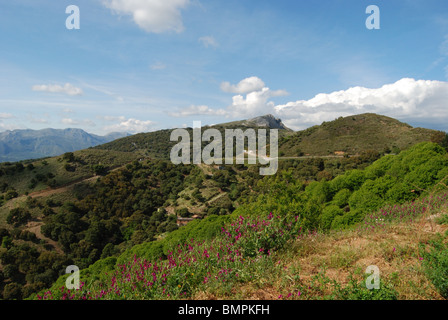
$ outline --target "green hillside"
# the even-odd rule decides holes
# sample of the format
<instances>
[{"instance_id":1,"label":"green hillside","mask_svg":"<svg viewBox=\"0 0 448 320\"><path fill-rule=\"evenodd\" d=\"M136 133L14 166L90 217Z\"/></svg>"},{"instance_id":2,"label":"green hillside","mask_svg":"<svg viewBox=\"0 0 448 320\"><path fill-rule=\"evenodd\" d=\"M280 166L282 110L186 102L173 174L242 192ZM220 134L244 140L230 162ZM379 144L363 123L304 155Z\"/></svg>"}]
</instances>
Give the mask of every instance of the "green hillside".
<instances>
[{"instance_id":1,"label":"green hillside","mask_svg":"<svg viewBox=\"0 0 448 320\"><path fill-rule=\"evenodd\" d=\"M192 165L173 165L168 159L171 147L163 139L169 139L170 129L137 135L117 140L109 144L62 155L58 157L14 163L5 163L0 166L0 295L5 299L22 299L51 286L65 271L65 266L74 264L85 270L94 270L99 277L103 265L113 269L117 260L124 264L136 254L148 259L159 257L166 258L171 245L183 243L189 239L212 241L218 236L222 227L237 215L262 217L272 212L281 217L299 217L301 230L328 232L347 229L363 220L367 214L391 203L401 204L421 197L446 174L446 134L440 133L430 136L441 145L426 143L413 146L395 156L369 149L363 150L351 157L286 157L279 162L279 170L275 176L259 176L259 165L228 165L224 166ZM229 128L228 124L214 126L222 131ZM189 292L193 298L198 292L195 286ZM283 129L280 136L291 135L291 131ZM288 239L278 238L278 245Z\"/></svg>"},{"instance_id":2,"label":"green hillside","mask_svg":"<svg viewBox=\"0 0 448 320\"><path fill-rule=\"evenodd\" d=\"M368 150L383 153L397 153L410 147L415 144L430 140L437 131L423 128L414 128L409 125L388 117L375 114L361 114L337 119L333 121L323 123L302 131L294 132L283 125L279 119L273 120L272 116L267 116L241 121L237 121L212 126L220 131L224 137L224 129L236 128L247 129L265 128L270 122L272 129L279 128L279 147L280 157L319 156L330 156L346 154L351 155L356 155ZM161 130L156 132L144 133L116 140L106 144L95 147L97 149L112 150L126 152L139 152L146 156L158 159L169 159L170 150L178 142L170 142L170 135L173 130ZM190 127L190 136L192 136Z\"/></svg>"},{"instance_id":3,"label":"green hillside","mask_svg":"<svg viewBox=\"0 0 448 320\"><path fill-rule=\"evenodd\" d=\"M414 128L409 125L392 118L375 114L363 114L346 117L341 117L333 121L326 122L286 137L279 142L280 150L284 156L313 155L325 156L328 155L333 155L337 152L343 152L350 155L358 154L363 151L368 150L374 150L378 152L398 152L418 143L431 140L436 131L428 129L418 128Z\"/></svg>"},{"instance_id":4,"label":"green hillside","mask_svg":"<svg viewBox=\"0 0 448 320\"><path fill-rule=\"evenodd\" d=\"M196 222L172 232L162 239L134 246L120 255L101 260L82 272L82 286L80 290L68 291L63 286L66 277L61 277L52 288L32 297L36 299L199 299L203 298L248 299L262 296L266 299L369 299L380 300L403 299L443 299L448 297L446 258L448 251L448 240L446 208L448 201L448 191L445 183L448 178L448 155L446 150L434 143L421 143L397 155L385 156L363 170L351 170L330 181L315 182L307 185L296 179L287 171L276 177L264 178L260 192L229 216L215 216ZM374 261L382 270L381 290L367 290L363 270Z\"/></svg>"},{"instance_id":5,"label":"green hillside","mask_svg":"<svg viewBox=\"0 0 448 320\"><path fill-rule=\"evenodd\" d=\"M69 152L57 157L45 158L34 160L28 160L14 163L8 162L0 163L0 186L2 186L2 192L12 191L10 193L17 193L18 196L35 192L47 189L56 188L63 186L95 176L98 172L98 168L102 166L104 172L111 170L138 159L140 155L135 153L129 153L117 151L109 151L93 149L92 148L74 152Z\"/></svg>"}]
</instances>

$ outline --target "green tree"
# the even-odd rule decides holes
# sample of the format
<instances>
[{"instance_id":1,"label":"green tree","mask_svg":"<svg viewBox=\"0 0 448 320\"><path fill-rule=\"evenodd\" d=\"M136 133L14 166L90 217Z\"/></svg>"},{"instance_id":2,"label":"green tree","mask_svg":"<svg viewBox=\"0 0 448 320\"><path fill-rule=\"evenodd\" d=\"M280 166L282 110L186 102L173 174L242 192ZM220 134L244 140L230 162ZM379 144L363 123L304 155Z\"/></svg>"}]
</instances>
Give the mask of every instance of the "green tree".
<instances>
[{"instance_id":1,"label":"green tree","mask_svg":"<svg viewBox=\"0 0 448 320\"><path fill-rule=\"evenodd\" d=\"M63 160L66 160L68 162L73 162L75 161L75 157L73 152L68 152L63 155Z\"/></svg>"},{"instance_id":2,"label":"green tree","mask_svg":"<svg viewBox=\"0 0 448 320\"><path fill-rule=\"evenodd\" d=\"M4 236L2 239L1 247L4 248L5 248L9 249L12 245L12 240L10 236Z\"/></svg>"},{"instance_id":3,"label":"green tree","mask_svg":"<svg viewBox=\"0 0 448 320\"><path fill-rule=\"evenodd\" d=\"M21 208L16 208L11 210L6 219L7 223L13 225L17 227L26 223L31 219L31 215L29 211L25 209Z\"/></svg>"},{"instance_id":4,"label":"green tree","mask_svg":"<svg viewBox=\"0 0 448 320\"><path fill-rule=\"evenodd\" d=\"M12 282L14 283L10 283L5 286L3 292L3 298L6 300L18 300L22 299L22 287L20 284L16 283Z\"/></svg>"}]
</instances>

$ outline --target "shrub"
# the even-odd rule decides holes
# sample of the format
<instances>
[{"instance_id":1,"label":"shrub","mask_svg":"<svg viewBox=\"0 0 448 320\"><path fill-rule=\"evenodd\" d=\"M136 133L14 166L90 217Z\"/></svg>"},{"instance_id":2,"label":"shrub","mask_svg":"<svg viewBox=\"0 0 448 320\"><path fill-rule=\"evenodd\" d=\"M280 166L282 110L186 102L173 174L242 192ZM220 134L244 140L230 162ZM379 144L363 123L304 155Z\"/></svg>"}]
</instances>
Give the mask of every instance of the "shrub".
<instances>
[{"instance_id":1,"label":"shrub","mask_svg":"<svg viewBox=\"0 0 448 320\"><path fill-rule=\"evenodd\" d=\"M18 193L13 189L11 189L7 191L4 197L5 200L8 200L18 197Z\"/></svg>"},{"instance_id":2,"label":"shrub","mask_svg":"<svg viewBox=\"0 0 448 320\"><path fill-rule=\"evenodd\" d=\"M441 239L439 239L430 243L432 247L427 252L427 245L421 244L419 249L422 260L423 267L426 275L434 285L441 295L446 299L448 299L448 244L444 244Z\"/></svg>"},{"instance_id":3,"label":"shrub","mask_svg":"<svg viewBox=\"0 0 448 320\"><path fill-rule=\"evenodd\" d=\"M184 218L192 216L191 215L191 214L187 208L176 209L176 214L181 217L185 217Z\"/></svg>"},{"instance_id":4,"label":"shrub","mask_svg":"<svg viewBox=\"0 0 448 320\"><path fill-rule=\"evenodd\" d=\"M30 212L22 208L16 208L11 210L6 219L7 223L13 225L17 227L26 223L31 219L31 215Z\"/></svg>"},{"instance_id":5,"label":"shrub","mask_svg":"<svg viewBox=\"0 0 448 320\"><path fill-rule=\"evenodd\" d=\"M334 205L330 205L330 206L325 207L320 218L320 224L322 229L326 230L330 229L333 221L337 216L342 216L344 213L342 209L338 206Z\"/></svg>"},{"instance_id":6,"label":"shrub","mask_svg":"<svg viewBox=\"0 0 448 320\"><path fill-rule=\"evenodd\" d=\"M336 299L345 300L398 300L398 292L394 289L392 284L388 282L381 281L380 288L378 289L368 289L364 280L357 282L355 279L351 278L348 284L343 288L336 291Z\"/></svg>"},{"instance_id":7,"label":"shrub","mask_svg":"<svg viewBox=\"0 0 448 320\"><path fill-rule=\"evenodd\" d=\"M12 282L14 283L10 283L5 286L3 292L3 298L6 300L20 300L22 297L22 286L19 284Z\"/></svg>"},{"instance_id":8,"label":"shrub","mask_svg":"<svg viewBox=\"0 0 448 320\"><path fill-rule=\"evenodd\" d=\"M63 160L66 160L67 162L71 162L75 161L75 157L73 152L68 152L63 155Z\"/></svg>"},{"instance_id":9,"label":"shrub","mask_svg":"<svg viewBox=\"0 0 448 320\"><path fill-rule=\"evenodd\" d=\"M348 201L350 197L351 193L349 189L343 189L338 192L337 192L333 198L332 203L337 206L341 208L346 207L344 206L348 205Z\"/></svg>"}]
</instances>

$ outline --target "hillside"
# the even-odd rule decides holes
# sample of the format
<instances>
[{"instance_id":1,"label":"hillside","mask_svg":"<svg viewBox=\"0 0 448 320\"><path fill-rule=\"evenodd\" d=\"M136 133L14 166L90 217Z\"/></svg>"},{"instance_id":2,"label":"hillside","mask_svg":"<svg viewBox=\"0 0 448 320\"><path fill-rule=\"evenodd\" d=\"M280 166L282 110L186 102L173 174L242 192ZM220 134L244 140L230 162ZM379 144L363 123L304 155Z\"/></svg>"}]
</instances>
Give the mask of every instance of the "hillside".
<instances>
[{"instance_id":1,"label":"hillside","mask_svg":"<svg viewBox=\"0 0 448 320\"><path fill-rule=\"evenodd\" d=\"M237 128L258 128L279 129L279 147L280 157L320 156L351 155L356 155L368 150L381 153L397 153L421 142L430 141L432 136L438 131L421 128L414 128L393 118L375 114L361 114L338 119L317 125L302 131L295 132L285 126L278 118L268 115L251 119L214 125L212 127L218 129L224 134L224 129ZM143 133L121 139L95 147L99 149L132 152L138 151L150 157L160 159L169 159L170 149L178 142L170 142L170 135L173 130L161 130L155 132Z\"/></svg>"},{"instance_id":2,"label":"hillside","mask_svg":"<svg viewBox=\"0 0 448 320\"><path fill-rule=\"evenodd\" d=\"M71 152L95 146L109 142L127 135L123 133L112 133L105 136L100 136L88 133L80 129L44 129L40 130L18 130L8 131L0 133L0 162L27 160L60 155L66 152Z\"/></svg>"},{"instance_id":3,"label":"hillside","mask_svg":"<svg viewBox=\"0 0 448 320\"><path fill-rule=\"evenodd\" d=\"M279 150L286 156L310 155L319 156L333 155L336 153L354 155L366 150L374 150L378 152L392 152L396 153L418 143L426 141L430 141L432 136L436 131L428 129L416 128L392 118L380 115L368 113L346 117L341 117L333 121L325 122L320 125L315 126L286 137L279 142Z\"/></svg>"},{"instance_id":4,"label":"hillside","mask_svg":"<svg viewBox=\"0 0 448 320\"><path fill-rule=\"evenodd\" d=\"M120 151L125 152L139 152L150 158L169 160L171 148L178 143L176 142L171 142L170 139L171 132L175 129L167 129L146 133L142 133L116 140L96 147L96 149ZM203 130L210 127L219 130L224 138L225 129L242 129L244 130L249 128L256 129L260 128L267 129L279 129L279 137L289 134L293 132L285 126L280 120L270 115L266 115L247 120L237 121L209 126L204 126ZM192 139L192 128L186 128L190 134L190 138ZM203 145L208 144L204 142Z\"/></svg>"},{"instance_id":5,"label":"hillside","mask_svg":"<svg viewBox=\"0 0 448 320\"><path fill-rule=\"evenodd\" d=\"M434 225L433 220L445 225L448 199L445 182L448 177L448 164L447 151L434 143L421 143L397 155L384 156L363 170L350 170L329 181L306 183L296 178L291 170L284 170L276 176L265 177L256 184L256 192L246 196L246 201L229 215L211 215L202 220L196 220L157 239L129 247L120 254L103 254L103 258L83 271L83 290L69 293L60 289L63 277L45 295L41 293L38 297L46 299L145 299L252 298L262 296L268 299L282 298L309 299L435 299L447 298L446 275L447 235L441 235L447 228ZM374 264L382 270L382 289L371 291L365 288L364 269ZM72 222L65 221L66 228L73 229ZM140 222L142 227L151 224ZM104 180L105 185L115 185Z\"/></svg>"},{"instance_id":6,"label":"hillside","mask_svg":"<svg viewBox=\"0 0 448 320\"><path fill-rule=\"evenodd\" d=\"M445 208L447 201L446 195L431 211L422 211L417 204L410 203L402 208L409 216L392 218L383 223L373 223L370 228L357 228L325 233L299 233L295 230L290 230L277 216L264 216L260 218L242 217L233 219L234 227L226 223L225 232L208 241L189 242L168 255L166 260L155 263L151 256L151 246L140 246L127 255L102 260L81 272L81 290L69 291L63 288L67 276L62 276L52 288L33 296L37 300L127 300L168 300L172 299L203 300L421 300L445 300L448 296L446 282L439 282L440 277L446 277L446 259L442 260L448 253L448 216ZM373 264L380 270L380 290L366 289L366 269ZM270 237L279 244L267 251L250 254L255 242L255 232L265 246L265 239ZM284 234L282 240L277 235L281 227ZM253 227L245 227L242 222L250 222ZM231 243L234 253L227 249ZM231 240L239 235L238 240Z\"/></svg>"},{"instance_id":7,"label":"hillside","mask_svg":"<svg viewBox=\"0 0 448 320\"><path fill-rule=\"evenodd\" d=\"M239 216L265 217L270 211L284 218L298 217L298 227L307 232L317 231L326 233L350 228L364 220L367 214L389 204L399 204L420 199L448 174L446 149L434 143L419 143L395 155L386 155L372 150L361 152L359 156L315 158L311 157L286 158L279 162L279 172L273 176L259 176L258 165L173 165L171 161L148 156L149 151L168 156L170 147L161 138L169 138L170 129L156 132L122 138L108 144L110 151L104 145L46 159L0 164L0 294L4 299L24 298L52 285L63 271L63 266L74 264L85 270L118 259L125 264L135 253L147 259L166 258L172 245L184 243L189 239L214 241L224 224ZM289 240L280 236L272 248ZM285 129L280 131L286 136L294 133ZM221 130L229 127L225 124L216 126ZM192 297L199 293L192 287ZM152 150L144 149L148 146L156 147Z\"/></svg>"}]
</instances>

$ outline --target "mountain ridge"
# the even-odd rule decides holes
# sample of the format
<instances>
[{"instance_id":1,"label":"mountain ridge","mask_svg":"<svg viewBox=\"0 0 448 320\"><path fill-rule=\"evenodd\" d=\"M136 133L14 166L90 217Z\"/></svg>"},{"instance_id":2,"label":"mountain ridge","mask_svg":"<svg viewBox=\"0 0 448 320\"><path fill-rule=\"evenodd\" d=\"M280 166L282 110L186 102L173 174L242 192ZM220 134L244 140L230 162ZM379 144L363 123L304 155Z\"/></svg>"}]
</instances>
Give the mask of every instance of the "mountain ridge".
<instances>
[{"instance_id":1,"label":"mountain ridge","mask_svg":"<svg viewBox=\"0 0 448 320\"><path fill-rule=\"evenodd\" d=\"M355 155L363 151L370 150L389 153L389 152L403 150L415 144L426 141L430 141L433 135L439 131L419 127L415 128L408 124L393 118L373 113L365 113L344 117L340 117L332 121L325 121L321 124L294 133L285 137L279 143L284 154L290 156L307 155L309 154L317 156L331 155L336 153L341 154Z\"/></svg>"},{"instance_id":2,"label":"mountain ridge","mask_svg":"<svg viewBox=\"0 0 448 320\"><path fill-rule=\"evenodd\" d=\"M314 156L343 155L341 154L355 155L368 150L383 153L397 152L420 142L431 141L431 137L438 131L422 128L415 128L404 122L385 116L372 113L365 113L344 117L340 117L332 121L327 121L304 130L294 131L286 127L281 120L271 115L267 115L245 120L207 126L218 129L223 133L225 129L234 128L258 128L279 129L279 148L280 156L297 157L310 155ZM171 129L166 129L148 133L143 133L120 139L95 147L99 149L112 150L124 152L135 152L140 151L150 157L157 158L169 159L171 147L178 143L170 141Z\"/></svg>"},{"instance_id":3,"label":"mountain ridge","mask_svg":"<svg viewBox=\"0 0 448 320\"><path fill-rule=\"evenodd\" d=\"M290 131L294 131L286 126L280 118L276 117L271 114L267 114L265 115L256 117L245 120L236 121L215 125L218 126L232 126L255 127L265 127L271 129L276 129Z\"/></svg>"},{"instance_id":4,"label":"mountain ridge","mask_svg":"<svg viewBox=\"0 0 448 320\"><path fill-rule=\"evenodd\" d=\"M5 131L0 133L0 162L13 161L17 161L47 157L56 156L64 153L88 148L103 144L128 135L127 133L112 133L102 136L89 133L81 129L74 128L58 129L47 128L42 130L22 129Z\"/></svg>"}]
</instances>

